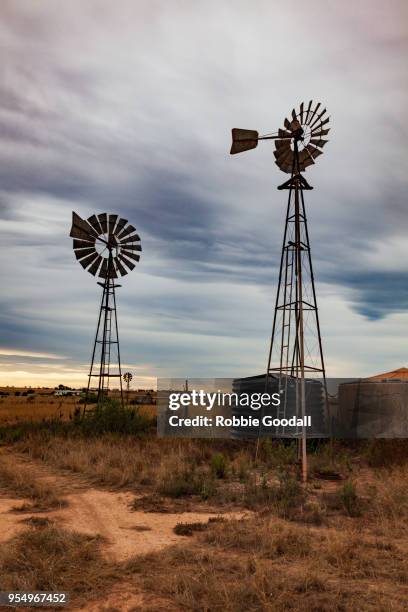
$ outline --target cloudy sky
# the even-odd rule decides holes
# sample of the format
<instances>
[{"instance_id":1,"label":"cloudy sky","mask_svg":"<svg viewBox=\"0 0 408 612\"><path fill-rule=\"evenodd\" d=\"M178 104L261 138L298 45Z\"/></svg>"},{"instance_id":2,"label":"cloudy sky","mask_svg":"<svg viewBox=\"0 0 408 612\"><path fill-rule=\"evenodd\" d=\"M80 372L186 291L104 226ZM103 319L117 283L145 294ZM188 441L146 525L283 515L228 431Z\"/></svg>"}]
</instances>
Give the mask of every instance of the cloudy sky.
<instances>
[{"instance_id":1,"label":"cloudy sky","mask_svg":"<svg viewBox=\"0 0 408 612\"><path fill-rule=\"evenodd\" d=\"M72 209L85 218L95 212L114 212L128 219L138 228L144 249L140 265L124 280L118 294L122 357L139 384L152 384L156 376L202 377L249 375L265 371L285 211L283 194L275 189L286 177L274 166L271 142L240 156L229 157L231 127L243 127L266 132L277 129L293 107L312 98L321 101L331 114L330 142L307 178L316 189L306 195L327 371L332 376L364 376L408 365L408 295L407 122L407 3L402 0L311 1L307 3L272 0L73 0L69 2L4 0L1 4L0 131L0 227L1 231L0 384L85 384L101 290L75 260L69 235Z\"/></svg>"}]
</instances>

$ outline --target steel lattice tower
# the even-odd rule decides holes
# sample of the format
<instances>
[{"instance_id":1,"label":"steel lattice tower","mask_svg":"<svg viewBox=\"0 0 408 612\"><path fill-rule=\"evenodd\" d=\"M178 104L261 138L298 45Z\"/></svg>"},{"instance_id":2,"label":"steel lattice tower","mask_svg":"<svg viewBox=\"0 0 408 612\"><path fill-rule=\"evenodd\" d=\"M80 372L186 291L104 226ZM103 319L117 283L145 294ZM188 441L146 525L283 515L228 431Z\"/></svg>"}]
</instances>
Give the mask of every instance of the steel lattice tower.
<instances>
[{"instance_id":1,"label":"steel lattice tower","mask_svg":"<svg viewBox=\"0 0 408 612\"><path fill-rule=\"evenodd\" d=\"M98 379L97 403L99 404L108 395L110 378L119 378L121 403L122 407L124 406L120 351L115 290L121 286L116 284L112 274L108 273L104 282L97 282L103 289L93 350L90 369L88 377L87 397L91 386L91 382L93 377ZM113 265L113 259L111 251L108 260L108 271ZM112 370L116 361L116 371Z\"/></svg>"}]
</instances>

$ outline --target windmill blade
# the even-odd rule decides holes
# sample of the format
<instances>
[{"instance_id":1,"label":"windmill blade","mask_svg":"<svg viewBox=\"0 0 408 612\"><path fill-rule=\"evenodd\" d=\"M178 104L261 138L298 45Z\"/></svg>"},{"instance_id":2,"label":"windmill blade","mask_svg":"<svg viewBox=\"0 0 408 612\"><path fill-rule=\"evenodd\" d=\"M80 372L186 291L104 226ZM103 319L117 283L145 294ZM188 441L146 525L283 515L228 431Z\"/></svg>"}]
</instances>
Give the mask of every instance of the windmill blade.
<instances>
[{"instance_id":1,"label":"windmill blade","mask_svg":"<svg viewBox=\"0 0 408 612\"><path fill-rule=\"evenodd\" d=\"M288 131L284 130L280 128L279 127L278 133L278 137L281 138L291 138L294 136Z\"/></svg>"},{"instance_id":2,"label":"windmill blade","mask_svg":"<svg viewBox=\"0 0 408 612\"><path fill-rule=\"evenodd\" d=\"M98 220L97 216L95 214L93 215L87 219L87 222L94 228L95 232L99 235L103 233L103 231Z\"/></svg>"},{"instance_id":3,"label":"windmill blade","mask_svg":"<svg viewBox=\"0 0 408 612\"><path fill-rule=\"evenodd\" d=\"M314 160L310 157L303 162L303 167L305 168L309 166L314 164L315 163Z\"/></svg>"},{"instance_id":4,"label":"windmill blade","mask_svg":"<svg viewBox=\"0 0 408 612\"><path fill-rule=\"evenodd\" d=\"M274 152L275 157L278 164L283 165L287 162L293 158L293 152L289 147L289 149L282 152L278 152L278 154L276 155L277 152Z\"/></svg>"},{"instance_id":5,"label":"windmill blade","mask_svg":"<svg viewBox=\"0 0 408 612\"><path fill-rule=\"evenodd\" d=\"M309 155L308 151L305 150L307 149L303 149L299 154L299 162L303 164L306 159L307 159Z\"/></svg>"},{"instance_id":6,"label":"windmill blade","mask_svg":"<svg viewBox=\"0 0 408 612\"><path fill-rule=\"evenodd\" d=\"M320 126L318 127L316 127L311 130L311 133L314 138L316 137L320 137L325 136L329 133L330 129L331 128L325 129L327 130L321 129L319 132L318 130Z\"/></svg>"},{"instance_id":7,"label":"windmill blade","mask_svg":"<svg viewBox=\"0 0 408 612\"><path fill-rule=\"evenodd\" d=\"M91 247L92 248L88 248L78 249L74 250L75 255L77 260L79 260L91 254L96 253L96 252L95 248Z\"/></svg>"},{"instance_id":8,"label":"windmill blade","mask_svg":"<svg viewBox=\"0 0 408 612\"><path fill-rule=\"evenodd\" d=\"M304 152L306 156L305 161L303 162L305 166L310 165L315 163L314 160L313 156L306 146L306 148L305 147Z\"/></svg>"},{"instance_id":9,"label":"windmill blade","mask_svg":"<svg viewBox=\"0 0 408 612\"><path fill-rule=\"evenodd\" d=\"M322 121L318 126L316 125L311 131L313 134L314 132L314 131L322 127L329 122L330 118L331 117L328 117ZM330 129L329 127L328 129Z\"/></svg>"},{"instance_id":10,"label":"windmill blade","mask_svg":"<svg viewBox=\"0 0 408 612\"><path fill-rule=\"evenodd\" d=\"M119 271L121 275L122 276L123 276L129 273L128 272L124 267L118 257L115 258L115 263L116 267Z\"/></svg>"},{"instance_id":11,"label":"windmill blade","mask_svg":"<svg viewBox=\"0 0 408 612\"><path fill-rule=\"evenodd\" d=\"M287 142L286 141L286 145L287 146L283 145L278 146L274 152L275 157L277 158L283 155L288 152L291 152L292 150L289 143Z\"/></svg>"},{"instance_id":12,"label":"windmill blade","mask_svg":"<svg viewBox=\"0 0 408 612\"><path fill-rule=\"evenodd\" d=\"M88 248L95 244L95 240L93 238L88 241L89 240L82 240L74 239L73 242L73 247L74 249L81 248Z\"/></svg>"},{"instance_id":13,"label":"windmill blade","mask_svg":"<svg viewBox=\"0 0 408 612\"><path fill-rule=\"evenodd\" d=\"M81 260L79 262L84 269L85 269L91 264L95 261L98 256L98 254L95 250L95 252Z\"/></svg>"},{"instance_id":14,"label":"windmill blade","mask_svg":"<svg viewBox=\"0 0 408 612\"><path fill-rule=\"evenodd\" d=\"M290 124L290 128L293 134L294 134L299 131L302 130L302 127L300 123L297 118L294 118Z\"/></svg>"},{"instance_id":15,"label":"windmill blade","mask_svg":"<svg viewBox=\"0 0 408 612\"><path fill-rule=\"evenodd\" d=\"M283 172L290 173L292 172L292 164L289 164L282 166L276 160L276 165L278 165L279 169L283 171Z\"/></svg>"},{"instance_id":16,"label":"windmill blade","mask_svg":"<svg viewBox=\"0 0 408 612\"><path fill-rule=\"evenodd\" d=\"M315 163L313 158L310 152L305 149L304 149L300 152L299 157L299 170L303 172L306 168L306 167Z\"/></svg>"},{"instance_id":17,"label":"windmill blade","mask_svg":"<svg viewBox=\"0 0 408 612\"><path fill-rule=\"evenodd\" d=\"M104 278L108 277L107 276L108 270L108 261L106 258L102 258L102 264L99 273L99 277Z\"/></svg>"},{"instance_id":18,"label":"windmill blade","mask_svg":"<svg viewBox=\"0 0 408 612\"><path fill-rule=\"evenodd\" d=\"M310 144L304 149L309 152L313 159L315 159L324 152L321 151Z\"/></svg>"},{"instance_id":19,"label":"windmill blade","mask_svg":"<svg viewBox=\"0 0 408 612\"><path fill-rule=\"evenodd\" d=\"M118 218L118 215L116 214L110 214L109 217L108 226L109 236L109 240L114 234L114 230L116 222Z\"/></svg>"},{"instance_id":20,"label":"windmill blade","mask_svg":"<svg viewBox=\"0 0 408 612\"><path fill-rule=\"evenodd\" d=\"M288 130L290 130L290 123L288 119L286 118L285 117L284 124L285 128Z\"/></svg>"},{"instance_id":21,"label":"windmill blade","mask_svg":"<svg viewBox=\"0 0 408 612\"><path fill-rule=\"evenodd\" d=\"M285 154L281 156L276 159L276 163L279 167L281 169L286 172L289 171L285 169L288 165L292 170L294 156L293 152L290 148Z\"/></svg>"},{"instance_id":22,"label":"windmill blade","mask_svg":"<svg viewBox=\"0 0 408 612\"><path fill-rule=\"evenodd\" d=\"M130 251L129 251L124 248L123 250L122 248L120 255L126 255L126 257L129 257L135 260L135 261L139 261L140 260L140 256L135 254Z\"/></svg>"},{"instance_id":23,"label":"windmill blade","mask_svg":"<svg viewBox=\"0 0 408 612\"><path fill-rule=\"evenodd\" d=\"M132 270L135 268L135 264L126 257L121 253L118 256L121 261L131 270Z\"/></svg>"},{"instance_id":24,"label":"windmill blade","mask_svg":"<svg viewBox=\"0 0 408 612\"><path fill-rule=\"evenodd\" d=\"M95 276L103 259L102 256L98 255L97 259L95 259L95 261L90 267L88 270L91 274Z\"/></svg>"},{"instance_id":25,"label":"windmill blade","mask_svg":"<svg viewBox=\"0 0 408 612\"><path fill-rule=\"evenodd\" d=\"M310 99L307 110L305 113L305 124L308 124L308 120L311 108L313 101L311 100Z\"/></svg>"},{"instance_id":26,"label":"windmill blade","mask_svg":"<svg viewBox=\"0 0 408 612\"><path fill-rule=\"evenodd\" d=\"M287 140L276 140L275 142L275 146L277 150L285 148L288 149L290 149L290 142Z\"/></svg>"},{"instance_id":27,"label":"windmill blade","mask_svg":"<svg viewBox=\"0 0 408 612\"><path fill-rule=\"evenodd\" d=\"M109 278L118 278L118 276L114 265L113 262L109 269Z\"/></svg>"},{"instance_id":28,"label":"windmill blade","mask_svg":"<svg viewBox=\"0 0 408 612\"><path fill-rule=\"evenodd\" d=\"M318 149L317 148L315 153L313 153L313 158L315 159L322 154L323 154L323 151Z\"/></svg>"},{"instance_id":29,"label":"windmill blade","mask_svg":"<svg viewBox=\"0 0 408 612\"><path fill-rule=\"evenodd\" d=\"M72 226L70 234L70 236L76 238L88 241L88 242L93 243L95 242L95 236L94 236L89 232L82 229L81 228Z\"/></svg>"},{"instance_id":30,"label":"windmill blade","mask_svg":"<svg viewBox=\"0 0 408 612\"><path fill-rule=\"evenodd\" d=\"M71 237L90 241L94 242L96 237L96 232L89 224L73 211L72 214L72 225L70 233Z\"/></svg>"},{"instance_id":31,"label":"windmill blade","mask_svg":"<svg viewBox=\"0 0 408 612\"><path fill-rule=\"evenodd\" d=\"M313 122L310 122L310 129L312 129L315 124L319 123L323 116L326 112L326 107L317 117ZM327 121L329 120L327 117ZM322 123L323 125L323 120Z\"/></svg>"},{"instance_id":32,"label":"windmill blade","mask_svg":"<svg viewBox=\"0 0 408 612\"><path fill-rule=\"evenodd\" d=\"M235 154L249 150L257 147L258 141L259 136L258 131L254 130L241 129L237 128L232 128L232 143L230 151L230 154Z\"/></svg>"},{"instance_id":33,"label":"windmill blade","mask_svg":"<svg viewBox=\"0 0 408 612\"><path fill-rule=\"evenodd\" d=\"M140 242L140 236L137 234L132 235L134 236L130 236L120 241L119 245L122 246L120 245L136 242Z\"/></svg>"},{"instance_id":34,"label":"windmill blade","mask_svg":"<svg viewBox=\"0 0 408 612\"><path fill-rule=\"evenodd\" d=\"M304 103L302 102L300 106L300 111L299 116L300 114L300 123L303 124L303 115Z\"/></svg>"},{"instance_id":35,"label":"windmill blade","mask_svg":"<svg viewBox=\"0 0 408 612\"><path fill-rule=\"evenodd\" d=\"M328 141L329 140L325 140L312 138L309 143L319 148L323 148Z\"/></svg>"},{"instance_id":36,"label":"windmill blade","mask_svg":"<svg viewBox=\"0 0 408 612\"><path fill-rule=\"evenodd\" d=\"M310 126L311 123L316 114L316 113L321 105L321 103L319 102L314 109L310 115L309 120L308 118L307 124Z\"/></svg>"},{"instance_id":37,"label":"windmill blade","mask_svg":"<svg viewBox=\"0 0 408 612\"><path fill-rule=\"evenodd\" d=\"M293 120L297 120L297 115L295 109L292 109L292 114L291 112Z\"/></svg>"},{"instance_id":38,"label":"windmill blade","mask_svg":"<svg viewBox=\"0 0 408 612\"><path fill-rule=\"evenodd\" d=\"M107 234L108 230L107 217L107 213L102 213L98 215L98 219L100 223L103 233Z\"/></svg>"},{"instance_id":39,"label":"windmill blade","mask_svg":"<svg viewBox=\"0 0 408 612\"><path fill-rule=\"evenodd\" d=\"M122 250L123 250L142 251L142 248L140 244L126 244L123 248Z\"/></svg>"},{"instance_id":40,"label":"windmill blade","mask_svg":"<svg viewBox=\"0 0 408 612\"><path fill-rule=\"evenodd\" d=\"M115 234L118 235L122 230L128 222L126 219L122 218L121 217L117 223L115 230Z\"/></svg>"},{"instance_id":41,"label":"windmill blade","mask_svg":"<svg viewBox=\"0 0 408 612\"><path fill-rule=\"evenodd\" d=\"M116 238L120 241L131 233L136 232L136 228L132 225L130 224L118 234L116 234Z\"/></svg>"}]
</instances>

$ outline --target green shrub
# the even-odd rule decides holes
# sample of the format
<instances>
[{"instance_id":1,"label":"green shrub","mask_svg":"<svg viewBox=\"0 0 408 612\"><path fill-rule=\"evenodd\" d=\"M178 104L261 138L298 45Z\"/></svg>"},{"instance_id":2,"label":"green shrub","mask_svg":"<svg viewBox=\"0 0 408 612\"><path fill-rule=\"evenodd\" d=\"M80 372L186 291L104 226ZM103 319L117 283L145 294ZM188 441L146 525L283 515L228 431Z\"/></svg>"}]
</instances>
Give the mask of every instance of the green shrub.
<instances>
[{"instance_id":1,"label":"green shrub","mask_svg":"<svg viewBox=\"0 0 408 612\"><path fill-rule=\"evenodd\" d=\"M97 394L93 393L88 393L87 397L86 394L82 397L80 398L78 403L81 404L96 404L97 402Z\"/></svg>"},{"instance_id":2,"label":"green shrub","mask_svg":"<svg viewBox=\"0 0 408 612\"><path fill-rule=\"evenodd\" d=\"M203 499L207 499L215 494L215 486L214 481L210 474L195 469L194 465L184 467L169 474L166 474L158 485L157 489L160 494L170 497L177 498L187 496L198 495Z\"/></svg>"},{"instance_id":3,"label":"green shrub","mask_svg":"<svg viewBox=\"0 0 408 612\"><path fill-rule=\"evenodd\" d=\"M216 478L221 479L225 478L227 470L227 461L225 457L222 453L216 453L212 455L210 465L212 473Z\"/></svg>"},{"instance_id":4,"label":"green shrub","mask_svg":"<svg viewBox=\"0 0 408 612\"><path fill-rule=\"evenodd\" d=\"M344 508L349 516L354 517L361 516L361 502L357 492L355 483L351 480L347 480L343 485L340 490L339 495Z\"/></svg>"},{"instance_id":5,"label":"green shrub","mask_svg":"<svg viewBox=\"0 0 408 612\"><path fill-rule=\"evenodd\" d=\"M290 518L294 513L304 499L304 493L302 488L298 481L291 475L286 473L280 473L278 483L269 484L264 476L259 484L253 477L245 486L244 503L250 508L256 508L260 506L264 506L284 518Z\"/></svg>"},{"instance_id":6,"label":"green shrub","mask_svg":"<svg viewBox=\"0 0 408 612\"><path fill-rule=\"evenodd\" d=\"M296 460L296 443L292 441L272 440L269 438L262 438L260 442L258 454L261 461L272 467L282 467L293 464Z\"/></svg>"},{"instance_id":7,"label":"green shrub","mask_svg":"<svg viewBox=\"0 0 408 612\"><path fill-rule=\"evenodd\" d=\"M142 414L135 409L123 408L118 401L107 398L104 401L99 403L95 409L86 411L82 419L76 421L77 425L83 433L90 434L112 433L131 434L139 433L146 430L153 425L152 419L146 415Z\"/></svg>"}]
</instances>

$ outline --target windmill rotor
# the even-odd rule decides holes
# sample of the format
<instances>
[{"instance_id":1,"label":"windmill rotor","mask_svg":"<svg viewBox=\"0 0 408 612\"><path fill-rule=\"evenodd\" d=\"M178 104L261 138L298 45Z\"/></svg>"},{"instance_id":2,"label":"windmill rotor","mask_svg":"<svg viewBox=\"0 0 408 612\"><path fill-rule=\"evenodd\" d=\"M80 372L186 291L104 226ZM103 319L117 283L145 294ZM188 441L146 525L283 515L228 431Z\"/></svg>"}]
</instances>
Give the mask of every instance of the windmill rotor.
<instances>
[{"instance_id":1,"label":"windmill rotor","mask_svg":"<svg viewBox=\"0 0 408 612\"><path fill-rule=\"evenodd\" d=\"M123 375L123 377L124 381L128 384L130 384L131 380L132 380L133 376L131 372L125 372Z\"/></svg>"},{"instance_id":2,"label":"windmill rotor","mask_svg":"<svg viewBox=\"0 0 408 612\"><path fill-rule=\"evenodd\" d=\"M257 131L232 128L232 144L230 153L235 154L255 148L260 140L275 140L274 156L276 165L284 172L290 174L294 171L299 172L305 171L307 167L313 165L317 157L323 153L322 149L328 141L325 137L330 129L327 125L330 117L326 115L326 108L322 109L320 102L315 103L311 100L307 106L302 102L298 112L293 108L289 117L284 119L284 127L273 133L260 136ZM298 151L295 156L295 147Z\"/></svg>"},{"instance_id":3,"label":"windmill rotor","mask_svg":"<svg viewBox=\"0 0 408 612\"><path fill-rule=\"evenodd\" d=\"M129 271L133 270L140 258L139 254L142 250L140 242L140 237L137 233L136 228L125 219L120 217L116 214L103 213L91 216L86 220L82 219L77 213L73 212L72 225L70 235L73 239L73 247L75 255L81 266L94 276L98 274L99 278L115 278L126 275Z\"/></svg>"}]
</instances>

